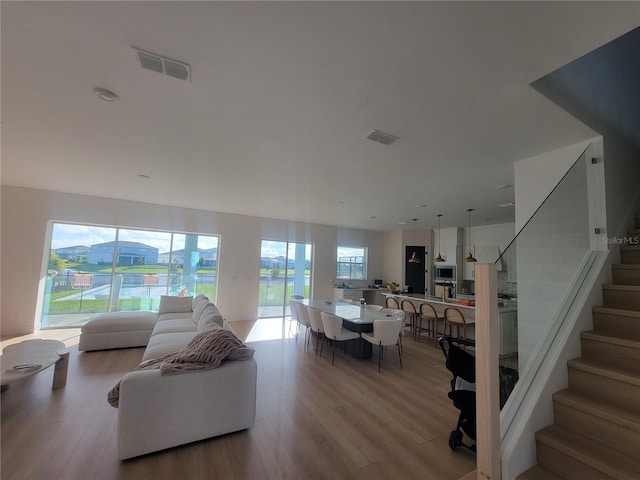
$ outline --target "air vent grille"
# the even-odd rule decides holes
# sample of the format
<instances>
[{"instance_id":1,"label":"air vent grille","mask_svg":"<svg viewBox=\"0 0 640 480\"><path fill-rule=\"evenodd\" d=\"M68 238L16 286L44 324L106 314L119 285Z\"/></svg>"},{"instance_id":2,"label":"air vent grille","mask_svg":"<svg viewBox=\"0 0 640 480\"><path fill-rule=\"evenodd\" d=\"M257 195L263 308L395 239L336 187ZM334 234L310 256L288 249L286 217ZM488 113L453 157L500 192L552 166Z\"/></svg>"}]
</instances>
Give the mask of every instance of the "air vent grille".
<instances>
[{"instance_id":1,"label":"air vent grille","mask_svg":"<svg viewBox=\"0 0 640 480\"><path fill-rule=\"evenodd\" d=\"M138 52L138 57L141 67L160 73L164 73L163 65L162 64L162 60L158 57L151 56L141 52Z\"/></svg>"},{"instance_id":2,"label":"air vent grille","mask_svg":"<svg viewBox=\"0 0 640 480\"><path fill-rule=\"evenodd\" d=\"M167 58L157 54L142 50L136 47L132 47L136 53L136 57L141 67L147 69L183 80L187 81L191 81L190 68L188 64Z\"/></svg>"},{"instance_id":3,"label":"air vent grille","mask_svg":"<svg viewBox=\"0 0 640 480\"><path fill-rule=\"evenodd\" d=\"M369 133L366 137L367 139L386 145L391 145L400 138L396 136L375 129Z\"/></svg>"}]
</instances>

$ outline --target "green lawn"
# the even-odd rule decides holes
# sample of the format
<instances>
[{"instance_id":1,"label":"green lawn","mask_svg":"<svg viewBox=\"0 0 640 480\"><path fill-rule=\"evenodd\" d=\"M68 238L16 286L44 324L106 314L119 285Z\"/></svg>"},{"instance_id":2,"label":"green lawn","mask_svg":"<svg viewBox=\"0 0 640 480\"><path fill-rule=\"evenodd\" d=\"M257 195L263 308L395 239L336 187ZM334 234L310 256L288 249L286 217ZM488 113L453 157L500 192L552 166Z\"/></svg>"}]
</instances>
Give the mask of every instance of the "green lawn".
<instances>
[{"instance_id":1,"label":"green lawn","mask_svg":"<svg viewBox=\"0 0 640 480\"><path fill-rule=\"evenodd\" d=\"M259 290L259 306L275 306L282 305L284 290L284 285L273 285L268 288L262 285ZM293 285L288 285L287 298L290 298L293 293ZM304 297L309 299L309 287L305 285Z\"/></svg>"}]
</instances>

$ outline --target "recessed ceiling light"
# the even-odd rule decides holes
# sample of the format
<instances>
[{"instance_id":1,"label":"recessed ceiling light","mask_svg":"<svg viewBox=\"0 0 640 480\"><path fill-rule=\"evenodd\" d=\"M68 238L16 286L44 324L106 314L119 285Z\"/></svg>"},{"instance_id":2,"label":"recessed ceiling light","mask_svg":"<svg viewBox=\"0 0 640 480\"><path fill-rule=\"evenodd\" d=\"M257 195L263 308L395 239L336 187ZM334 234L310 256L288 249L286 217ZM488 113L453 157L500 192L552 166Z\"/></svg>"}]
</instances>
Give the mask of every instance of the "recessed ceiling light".
<instances>
[{"instance_id":1,"label":"recessed ceiling light","mask_svg":"<svg viewBox=\"0 0 640 480\"><path fill-rule=\"evenodd\" d=\"M515 202L509 202L501 204L500 204L497 206L504 208L510 207L514 207L515 206Z\"/></svg>"},{"instance_id":2,"label":"recessed ceiling light","mask_svg":"<svg viewBox=\"0 0 640 480\"><path fill-rule=\"evenodd\" d=\"M119 100L119 96L110 90L99 87L95 87L93 90L99 98L105 101L110 102L114 102L118 100Z\"/></svg>"},{"instance_id":3,"label":"recessed ceiling light","mask_svg":"<svg viewBox=\"0 0 640 480\"><path fill-rule=\"evenodd\" d=\"M397 223L400 225L405 225L409 223L406 221L401 221Z\"/></svg>"},{"instance_id":4,"label":"recessed ceiling light","mask_svg":"<svg viewBox=\"0 0 640 480\"><path fill-rule=\"evenodd\" d=\"M424 208L428 205L424 204L420 204L415 206L417 207L415 208Z\"/></svg>"},{"instance_id":5,"label":"recessed ceiling light","mask_svg":"<svg viewBox=\"0 0 640 480\"><path fill-rule=\"evenodd\" d=\"M501 184L503 185L499 185L495 188L498 190L507 189L512 188L512 185L508 184Z\"/></svg>"},{"instance_id":6,"label":"recessed ceiling light","mask_svg":"<svg viewBox=\"0 0 640 480\"><path fill-rule=\"evenodd\" d=\"M148 180L152 178L151 177L147 175L143 174L138 174L138 177L144 179Z\"/></svg>"}]
</instances>

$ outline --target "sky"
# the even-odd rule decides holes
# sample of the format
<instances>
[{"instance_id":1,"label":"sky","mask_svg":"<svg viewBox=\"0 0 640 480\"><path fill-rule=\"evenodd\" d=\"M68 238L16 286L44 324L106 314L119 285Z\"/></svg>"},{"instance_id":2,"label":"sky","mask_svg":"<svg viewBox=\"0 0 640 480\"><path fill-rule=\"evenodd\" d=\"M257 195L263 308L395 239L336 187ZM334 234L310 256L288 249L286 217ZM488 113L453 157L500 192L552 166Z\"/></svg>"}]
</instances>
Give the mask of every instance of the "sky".
<instances>
[{"instance_id":1,"label":"sky","mask_svg":"<svg viewBox=\"0 0 640 480\"><path fill-rule=\"evenodd\" d=\"M116 229L111 227L105 227L55 223L53 230L51 249L55 249L79 245L89 246L115 240ZM119 240L138 242L158 248L159 253L169 252L171 245L171 233L144 230L120 229ZM261 257L273 258L286 255L286 242L263 240L261 247ZM206 236L200 235L198 241L198 248L207 249L218 246L219 236ZM339 257L362 255L362 248L340 246L337 251ZM184 234L174 234L173 243L173 250L179 250L184 248ZM311 260L311 245L307 244L305 250L305 257ZM290 257L295 257L295 249L291 246Z\"/></svg>"},{"instance_id":2,"label":"sky","mask_svg":"<svg viewBox=\"0 0 640 480\"><path fill-rule=\"evenodd\" d=\"M89 246L115 240L116 228L54 223L51 248L54 249L79 245ZM160 253L169 252L171 245L171 233L141 230L120 229L119 240L124 241L134 241L158 248ZM218 237L200 235L198 239L198 247L202 249L217 247L218 243ZM179 250L184 248L184 234L173 234L173 250Z\"/></svg>"}]
</instances>

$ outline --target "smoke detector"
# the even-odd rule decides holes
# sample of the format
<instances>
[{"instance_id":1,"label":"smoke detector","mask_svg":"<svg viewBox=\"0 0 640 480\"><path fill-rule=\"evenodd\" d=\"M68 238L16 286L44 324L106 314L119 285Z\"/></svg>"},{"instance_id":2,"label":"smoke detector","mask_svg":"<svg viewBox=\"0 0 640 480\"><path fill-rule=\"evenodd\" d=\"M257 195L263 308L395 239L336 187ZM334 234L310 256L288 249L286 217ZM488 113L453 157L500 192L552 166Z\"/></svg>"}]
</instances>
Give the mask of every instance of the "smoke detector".
<instances>
[{"instance_id":1,"label":"smoke detector","mask_svg":"<svg viewBox=\"0 0 640 480\"><path fill-rule=\"evenodd\" d=\"M164 56L143 50L133 46L132 47L136 54L136 58L141 67L150 70L189 82L191 81L190 66L186 63L164 57Z\"/></svg>"},{"instance_id":2,"label":"smoke detector","mask_svg":"<svg viewBox=\"0 0 640 480\"><path fill-rule=\"evenodd\" d=\"M119 96L113 92L107 89L99 87L94 87L93 90L99 98L105 101L110 102L114 102L118 100L119 100Z\"/></svg>"},{"instance_id":3,"label":"smoke detector","mask_svg":"<svg viewBox=\"0 0 640 480\"><path fill-rule=\"evenodd\" d=\"M386 145L391 145L400 138L396 136L379 130L373 129L366 137L367 139Z\"/></svg>"}]
</instances>

